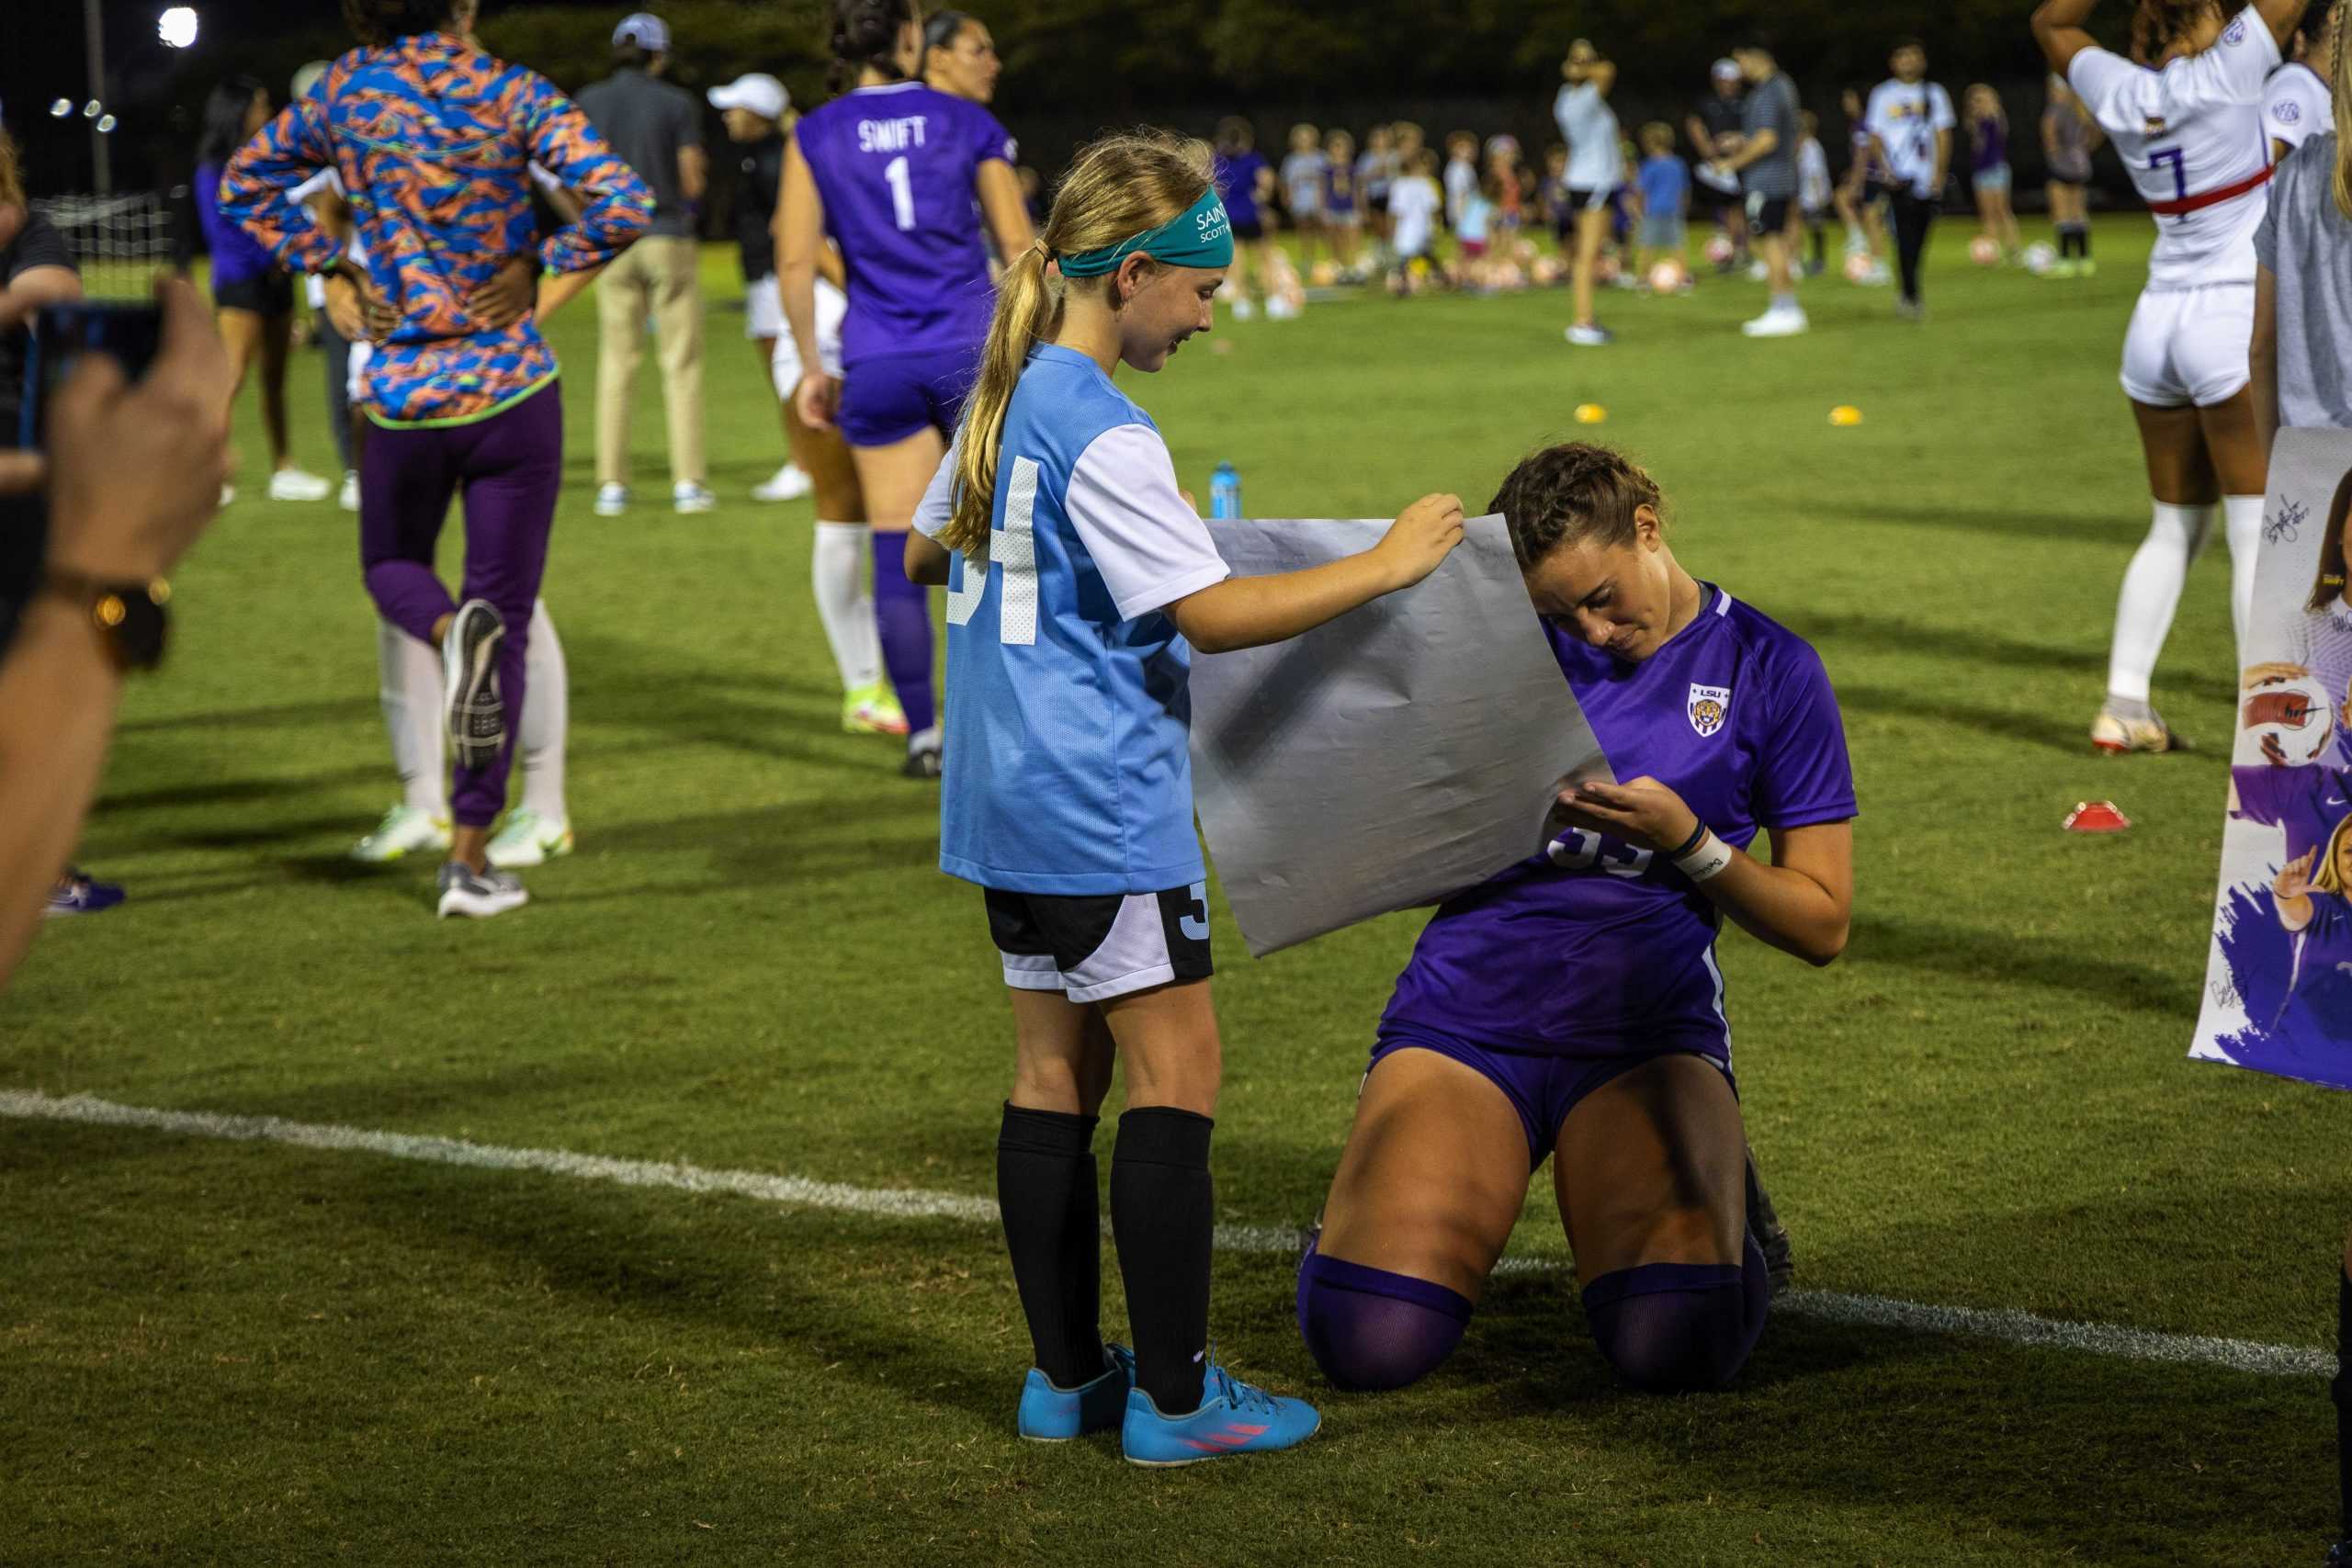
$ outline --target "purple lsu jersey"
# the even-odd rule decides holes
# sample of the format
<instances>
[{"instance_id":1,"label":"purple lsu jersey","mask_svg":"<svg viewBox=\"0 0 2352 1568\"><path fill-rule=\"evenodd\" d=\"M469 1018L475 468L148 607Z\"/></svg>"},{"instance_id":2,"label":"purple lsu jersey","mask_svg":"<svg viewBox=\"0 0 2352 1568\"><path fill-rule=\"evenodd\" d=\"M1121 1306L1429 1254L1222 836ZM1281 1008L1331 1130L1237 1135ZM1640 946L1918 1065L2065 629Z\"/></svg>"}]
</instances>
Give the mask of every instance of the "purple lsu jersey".
<instances>
[{"instance_id":1,"label":"purple lsu jersey","mask_svg":"<svg viewBox=\"0 0 2352 1568\"><path fill-rule=\"evenodd\" d=\"M1507 1052L1582 1055L1694 1050L1728 1061L1729 1032L1713 948L1720 924L1713 904L1660 854L1611 837L1573 829L1517 867L1442 905L1425 928L1383 1017L1383 1037L1430 1031ZM1652 776L1670 787L1727 843L1746 848L1760 829L1845 821L1858 812L1838 703L1817 653L1793 632L1703 583L1700 615L1643 663L1627 664L1561 627L1546 625L1555 655L1619 779Z\"/></svg>"},{"instance_id":2,"label":"purple lsu jersey","mask_svg":"<svg viewBox=\"0 0 2352 1568\"><path fill-rule=\"evenodd\" d=\"M2278 766L2264 763L2233 767L2232 774L2238 799L2235 814L2242 818L2280 828L2285 842L2285 857L2290 861L2324 846L2346 817L2352 817L2352 771L2322 765Z\"/></svg>"},{"instance_id":3,"label":"purple lsu jersey","mask_svg":"<svg viewBox=\"0 0 2352 1568\"><path fill-rule=\"evenodd\" d=\"M1012 163L1016 145L987 108L910 82L855 89L802 117L794 133L822 199L826 228L841 249L847 275L848 310L842 331L844 368L874 355L974 350L986 337L994 300L975 190L976 170L989 159Z\"/></svg>"}]
</instances>

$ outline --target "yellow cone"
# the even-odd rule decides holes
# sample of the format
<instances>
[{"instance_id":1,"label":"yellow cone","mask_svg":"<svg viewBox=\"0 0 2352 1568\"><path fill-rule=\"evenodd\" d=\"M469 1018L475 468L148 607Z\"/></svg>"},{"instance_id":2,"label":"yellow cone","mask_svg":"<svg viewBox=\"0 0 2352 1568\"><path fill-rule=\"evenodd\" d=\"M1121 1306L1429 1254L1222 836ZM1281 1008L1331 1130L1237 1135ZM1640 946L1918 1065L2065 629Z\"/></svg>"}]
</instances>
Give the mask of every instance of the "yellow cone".
<instances>
[{"instance_id":1,"label":"yellow cone","mask_svg":"<svg viewBox=\"0 0 2352 1568\"><path fill-rule=\"evenodd\" d=\"M1839 405L1831 410L1828 422L1837 426L1853 426L1862 423L1863 415L1859 408L1849 405Z\"/></svg>"},{"instance_id":2,"label":"yellow cone","mask_svg":"<svg viewBox=\"0 0 2352 1568\"><path fill-rule=\"evenodd\" d=\"M1585 403L1577 406L1573 413L1577 423L1587 424L1595 424L1603 422L1607 416L1605 408L1596 403Z\"/></svg>"}]
</instances>

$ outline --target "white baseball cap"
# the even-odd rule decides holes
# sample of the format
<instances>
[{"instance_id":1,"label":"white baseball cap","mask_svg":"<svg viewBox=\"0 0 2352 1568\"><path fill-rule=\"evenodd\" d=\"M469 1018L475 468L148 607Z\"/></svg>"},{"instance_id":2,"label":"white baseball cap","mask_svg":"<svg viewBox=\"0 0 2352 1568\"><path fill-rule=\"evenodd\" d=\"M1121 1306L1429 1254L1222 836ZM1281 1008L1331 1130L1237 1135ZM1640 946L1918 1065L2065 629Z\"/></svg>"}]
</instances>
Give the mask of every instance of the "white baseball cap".
<instances>
[{"instance_id":1,"label":"white baseball cap","mask_svg":"<svg viewBox=\"0 0 2352 1568\"><path fill-rule=\"evenodd\" d=\"M1711 69L1711 75L1716 80L1737 80L1744 74L1736 62L1729 58L1720 58L1714 62Z\"/></svg>"},{"instance_id":2,"label":"white baseball cap","mask_svg":"<svg viewBox=\"0 0 2352 1568\"><path fill-rule=\"evenodd\" d=\"M632 43L650 53L666 53L671 46L669 28L660 17L650 13L639 12L625 17L616 29L612 40L615 46Z\"/></svg>"},{"instance_id":3,"label":"white baseball cap","mask_svg":"<svg viewBox=\"0 0 2352 1568\"><path fill-rule=\"evenodd\" d=\"M718 109L743 108L770 120L780 120L791 104L788 91L779 80L766 73L754 73L743 75L729 85L708 90L707 96L711 106Z\"/></svg>"}]
</instances>

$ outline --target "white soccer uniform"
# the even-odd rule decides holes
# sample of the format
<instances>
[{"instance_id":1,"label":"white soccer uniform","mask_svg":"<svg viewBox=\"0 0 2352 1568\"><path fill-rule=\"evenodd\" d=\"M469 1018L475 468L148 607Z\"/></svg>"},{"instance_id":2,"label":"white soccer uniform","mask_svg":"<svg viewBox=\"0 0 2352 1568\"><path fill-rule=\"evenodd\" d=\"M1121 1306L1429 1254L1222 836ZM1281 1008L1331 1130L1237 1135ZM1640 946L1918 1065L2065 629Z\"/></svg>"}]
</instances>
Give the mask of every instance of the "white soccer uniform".
<instances>
[{"instance_id":1,"label":"white soccer uniform","mask_svg":"<svg viewBox=\"0 0 2352 1568\"><path fill-rule=\"evenodd\" d=\"M2252 238L2267 208L2270 163L2262 111L2266 81L2280 59L2268 26L2251 6L2232 18L2211 48L2154 70L2097 47L2077 53L2068 72L2070 85L2110 138L2158 226L2147 281L2127 333L2120 380L2133 400L2155 406L2209 405L2224 400L2247 385L2256 260Z\"/></svg>"},{"instance_id":2,"label":"white soccer uniform","mask_svg":"<svg viewBox=\"0 0 2352 1568\"><path fill-rule=\"evenodd\" d=\"M1435 183L1425 175L1414 175L1397 179L1391 187L1389 211L1393 222L1392 243L1398 256L1408 260L1427 254L1432 238L1434 220L1443 203Z\"/></svg>"},{"instance_id":3,"label":"white soccer uniform","mask_svg":"<svg viewBox=\"0 0 2352 1568\"><path fill-rule=\"evenodd\" d=\"M820 275L816 280L816 325L821 364L827 376L842 378L842 329L847 308L846 293ZM782 316L780 296L776 302L778 330L772 355L772 374L779 397L787 400L794 395L804 373L797 341ZM774 289L776 282L772 278L764 280Z\"/></svg>"},{"instance_id":4,"label":"white soccer uniform","mask_svg":"<svg viewBox=\"0 0 2352 1568\"><path fill-rule=\"evenodd\" d=\"M1556 95L1554 108L1555 123L1570 151L1566 179L1570 189L1586 194L1588 204L1600 207L1623 181L1623 157L1620 122L1597 84L1563 85Z\"/></svg>"},{"instance_id":5,"label":"white soccer uniform","mask_svg":"<svg viewBox=\"0 0 2352 1568\"><path fill-rule=\"evenodd\" d=\"M2270 74L2263 97L2262 115L2266 135L2293 150L2311 136L2333 125L2332 93L2324 79L2307 64L2291 61Z\"/></svg>"}]
</instances>

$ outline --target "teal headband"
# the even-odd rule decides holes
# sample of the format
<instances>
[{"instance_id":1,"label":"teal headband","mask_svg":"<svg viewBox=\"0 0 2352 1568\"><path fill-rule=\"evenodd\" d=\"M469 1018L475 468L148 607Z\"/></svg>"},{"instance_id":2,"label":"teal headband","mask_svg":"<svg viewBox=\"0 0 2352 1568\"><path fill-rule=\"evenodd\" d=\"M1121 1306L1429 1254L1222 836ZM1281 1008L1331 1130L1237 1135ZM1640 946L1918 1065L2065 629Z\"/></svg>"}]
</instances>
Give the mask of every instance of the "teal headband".
<instances>
[{"instance_id":1,"label":"teal headband","mask_svg":"<svg viewBox=\"0 0 2352 1568\"><path fill-rule=\"evenodd\" d=\"M1167 223L1110 246L1058 256L1058 266L1065 278L1089 278L1110 275L1129 254L1144 254L1170 265L1201 268L1221 268L1231 265L1235 249L1228 216L1214 184L1191 207Z\"/></svg>"}]
</instances>

